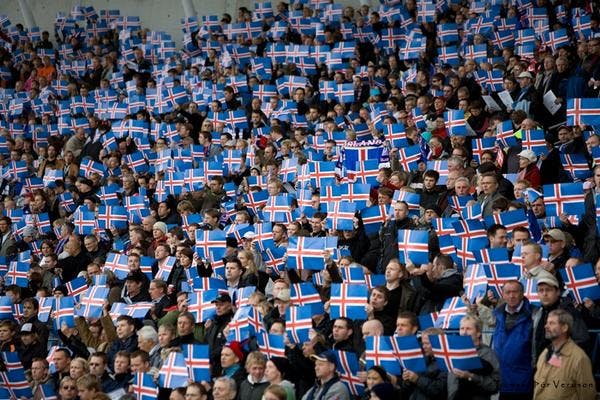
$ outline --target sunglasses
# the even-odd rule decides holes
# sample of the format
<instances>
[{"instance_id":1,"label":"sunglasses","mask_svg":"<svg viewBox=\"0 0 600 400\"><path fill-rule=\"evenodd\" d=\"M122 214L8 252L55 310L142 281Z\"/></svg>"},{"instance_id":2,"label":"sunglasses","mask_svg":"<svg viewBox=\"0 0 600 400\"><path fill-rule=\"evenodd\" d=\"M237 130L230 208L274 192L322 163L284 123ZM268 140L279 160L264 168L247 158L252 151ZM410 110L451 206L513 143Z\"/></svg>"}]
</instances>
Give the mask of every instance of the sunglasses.
<instances>
[{"instance_id":1,"label":"sunglasses","mask_svg":"<svg viewBox=\"0 0 600 400\"><path fill-rule=\"evenodd\" d=\"M75 386L63 386L62 389L67 390L77 390L77 387Z\"/></svg>"}]
</instances>

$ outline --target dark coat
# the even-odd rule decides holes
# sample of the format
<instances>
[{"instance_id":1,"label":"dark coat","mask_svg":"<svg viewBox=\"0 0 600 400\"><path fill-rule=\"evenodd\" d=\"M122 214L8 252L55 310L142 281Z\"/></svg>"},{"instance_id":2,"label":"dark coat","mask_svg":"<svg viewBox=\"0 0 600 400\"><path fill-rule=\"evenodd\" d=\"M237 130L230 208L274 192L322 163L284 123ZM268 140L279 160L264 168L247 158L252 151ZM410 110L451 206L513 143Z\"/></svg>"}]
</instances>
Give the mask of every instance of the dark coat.
<instances>
[{"instance_id":1,"label":"dark coat","mask_svg":"<svg viewBox=\"0 0 600 400\"><path fill-rule=\"evenodd\" d=\"M138 349L138 340L137 335L135 332L133 335L124 340L116 339L111 345L107 352L108 360L108 367L111 371L114 367L114 362L116 355L119 351L126 351L130 353Z\"/></svg>"},{"instance_id":2,"label":"dark coat","mask_svg":"<svg viewBox=\"0 0 600 400\"><path fill-rule=\"evenodd\" d=\"M462 275L456 270L446 270L440 279L434 282L430 281L426 274L420 276L413 280L414 285L419 297L417 308L419 315L428 314L442 309L446 299L460 295L460 293L463 289Z\"/></svg>"},{"instance_id":3,"label":"dark coat","mask_svg":"<svg viewBox=\"0 0 600 400\"><path fill-rule=\"evenodd\" d=\"M528 393L532 391L533 387L532 348L532 341L533 323L529 301L525 298L517 319L513 326L508 330L506 326L506 319L505 304L499 306L493 311L496 318L496 325L493 337L492 347L496 353L500 363L501 375L501 386L500 391L503 393Z\"/></svg>"}]
</instances>

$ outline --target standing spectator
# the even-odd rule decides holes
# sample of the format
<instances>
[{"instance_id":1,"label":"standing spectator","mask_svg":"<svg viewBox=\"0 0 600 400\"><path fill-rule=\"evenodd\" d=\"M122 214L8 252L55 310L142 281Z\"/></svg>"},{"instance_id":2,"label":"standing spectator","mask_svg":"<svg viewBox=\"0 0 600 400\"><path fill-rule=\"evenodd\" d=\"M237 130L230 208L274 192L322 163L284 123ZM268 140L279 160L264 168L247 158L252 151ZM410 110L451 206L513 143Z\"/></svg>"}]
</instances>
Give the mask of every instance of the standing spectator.
<instances>
[{"instance_id":1,"label":"standing spectator","mask_svg":"<svg viewBox=\"0 0 600 400\"><path fill-rule=\"evenodd\" d=\"M135 351L138 346L138 342L135 325L135 321L131 316L122 315L117 318L116 329L115 328L110 320L102 319L103 326L107 333L110 331L116 331L117 339L112 344L108 350L107 354L109 369L114 363L117 353L124 351L129 353Z\"/></svg>"},{"instance_id":2,"label":"standing spectator","mask_svg":"<svg viewBox=\"0 0 600 400\"><path fill-rule=\"evenodd\" d=\"M302 398L302 400L311 400L315 399L332 400L350 400L350 394L347 388L340 380L336 372L337 358L334 351L328 350L320 354L311 356L311 359L315 361L315 372L317 380L314 385Z\"/></svg>"},{"instance_id":3,"label":"standing spectator","mask_svg":"<svg viewBox=\"0 0 600 400\"><path fill-rule=\"evenodd\" d=\"M421 343L427 368L426 372L417 373L408 369L404 369L402 375L401 391L402 397L411 400L441 399L447 397L447 373L440 370L433 353L429 339L429 335L436 335L443 334L442 330L438 328L428 328L421 333Z\"/></svg>"},{"instance_id":4,"label":"standing spectator","mask_svg":"<svg viewBox=\"0 0 600 400\"><path fill-rule=\"evenodd\" d=\"M517 279L505 283L502 289L502 297L505 303L498 306L493 312L496 319L496 324L492 342L492 346L499 359L501 371L501 378L500 399L525 400L531 398L533 387L532 378L533 374L532 365L532 337L533 325L530 305L528 299L524 297L524 287Z\"/></svg>"},{"instance_id":5,"label":"standing spectator","mask_svg":"<svg viewBox=\"0 0 600 400\"><path fill-rule=\"evenodd\" d=\"M571 335L573 324L573 316L564 310L556 309L549 313L545 326L545 337L552 343L540 355L536 364L534 400L552 400L567 399L592 400L596 398L596 393L591 361L584 351L572 340Z\"/></svg>"},{"instance_id":6,"label":"standing spectator","mask_svg":"<svg viewBox=\"0 0 600 400\"><path fill-rule=\"evenodd\" d=\"M248 354L245 364L245 369L248 374L246 379L241 383L238 395L240 399L257 400L262 400L264 392L270 383L265 376L265 372L266 362L265 357L259 350Z\"/></svg>"},{"instance_id":7,"label":"standing spectator","mask_svg":"<svg viewBox=\"0 0 600 400\"><path fill-rule=\"evenodd\" d=\"M467 315L463 317L460 323L460 336L471 336L482 364L482 368L471 371L464 371L454 368L448 375L448 399L451 400L457 399L488 400L500 389L500 368L498 360L493 350L481 342L482 322L476 317Z\"/></svg>"}]
</instances>

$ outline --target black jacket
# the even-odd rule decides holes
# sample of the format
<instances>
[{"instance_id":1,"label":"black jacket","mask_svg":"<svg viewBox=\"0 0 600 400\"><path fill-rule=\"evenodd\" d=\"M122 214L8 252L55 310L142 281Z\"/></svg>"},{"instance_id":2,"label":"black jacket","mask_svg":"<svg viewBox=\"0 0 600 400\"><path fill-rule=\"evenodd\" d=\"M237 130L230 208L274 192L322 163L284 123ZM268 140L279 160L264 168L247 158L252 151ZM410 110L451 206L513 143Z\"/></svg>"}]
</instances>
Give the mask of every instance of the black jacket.
<instances>
[{"instance_id":1,"label":"black jacket","mask_svg":"<svg viewBox=\"0 0 600 400\"><path fill-rule=\"evenodd\" d=\"M414 226L412 221L409 217L404 219L399 221L393 220L386 222L382 227L380 231L381 253L381 259L380 268L382 270L377 273L382 273L389 262L393 259L399 257L398 248L398 229L412 229Z\"/></svg>"},{"instance_id":2,"label":"black jacket","mask_svg":"<svg viewBox=\"0 0 600 400\"><path fill-rule=\"evenodd\" d=\"M223 330L231 320L234 314L231 312L221 316L217 316L212 320L212 324L206 330L205 343L209 344L211 365L220 365L220 355L222 347L226 342L226 338L223 334Z\"/></svg>"},{"instance_id":3,"label":"black jacket","mask_svg":"<svg viewBox=\"0 0 600 400\"><path fill-rule=\"evenodd\" d=\"M414 285L416 290L419 294L419 298L417 307L419 315L426 314L441 310L446 300L451 297L459 296L463 288L462 275L456 270L445 270L441 278L433 282L429 280L426 274L420 276L413 280Z\"/></svg>"},{"instance_id":4,"label":"black jacket","mask_svg":"<svg viewBox=\"0 0 600 400\"><path fill-rule=\"evenodd\" d=\"M138 349L138 341L137 334L134 334L123 341L118 339L113 342L107 352L108 360L108 368L112 370L114 367L114 361L117 353L122 350L128 351L130 353Z\"/></svg>"}]
</instances>

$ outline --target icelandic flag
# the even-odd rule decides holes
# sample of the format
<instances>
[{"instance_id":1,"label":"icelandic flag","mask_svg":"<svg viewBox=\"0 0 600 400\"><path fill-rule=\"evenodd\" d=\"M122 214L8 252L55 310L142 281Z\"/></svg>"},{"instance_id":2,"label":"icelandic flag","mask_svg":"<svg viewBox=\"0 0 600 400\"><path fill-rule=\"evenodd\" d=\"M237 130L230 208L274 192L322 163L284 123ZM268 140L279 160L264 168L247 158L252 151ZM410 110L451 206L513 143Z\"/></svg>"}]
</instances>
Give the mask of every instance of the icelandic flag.
<instances>
[{"instance_id":1,"label":"icelandic flag","mask_svg":"<svg viewBox=\"0 0 600 400\"><path fill-rule=\"evenodd\" d=\"M195 247L196 251L201 259L206 260L209 258L210 252L219 249L226 249L226 233L222 231L214 231L196 230Z\"/></svg>"},{"instance_id":2,"label":"icelandic flag","mask_svg":"<svg viewBox=\"0 0 600 400\"><path fill-rule=\"evenodd\" d=\"M541 303L539 295L537 289L538 284L537 279L533 278L529 279L524 278L520 280L524 288L524 296L529 300L530 304L536 306L541 307Z\"/></svg>"},{"instance_id":3,"label":"icelandic flag","mask_svg":"<svg viewBox=\"0 0 600 400\"><path fill-rule=\"evenodd\" d=\"M254 313L254 309L250 306L246 306L241 308L237 310L232 319L227 326L229 329L229 334L227 338L228 341L237 341L241 342L245 340L250 336L255 333L255 328L250 324L250 320Z\"/></svg>"},{"instance_id":4,"label":"icelandic flag","mask_svg":"<svg viewBox=\"0 0 600 400\"><path fill-rule=\"evenodd\" d=\"M517 140L515 136L514 137L513 125L511 120L507 120L500 123L496 126L496 140L500 147L504 148L513 146L517 144Z\"/></svg>"},{"instance_id":5,"label":"icelandic flag","mask_svg":"<svg viewBox=\"0 0 600 400\"><path fill-rule=\"evenodd\" d=\"M485 137L483 138L473 138L472 143L472 150L473 160L477 162L478 164L481 163L481 157L485 151L495 151L496 138L492 137Z\"/></svg>"},{"instance_id":6,"label":"icelandic flag","mask_svg":"<svg viewBox=\"0 0 600 400\"><path fill-rule=\"evenodd\" d=\"M155 400L158 396L159 389L154 382L153 377L150 373L145 373L139 372L134 375L134 379L133 383L131 387L134 394L137 400Z\"/></svg>"},{"instance_id":7,"label":"icelandic flag","mask_svg":"<svg viewBox=\"0 0 600 400\"><path fill-rule=\"evenodd\" d=\"M421 148L417 143L413 146L405 147L398 149L398 161L403 170L408 172L416 170L417 167L421 158Z\"/></svg>"},{"instance_id":8,"label":"icelandic flag","mask_svg":"<svg viewBox=\"0 0 600 400\"><path fill-rule=\"evenodd\" d=\"M476 301L477 297L485 295L487 290L488 280L485 273L485 267L481 264L471 264L466 267L466 271L463 280L463 287L465 294L473 304Z\"/></svg>"},{"instance_id":9,"label":"icelandic flag","mask_svg":"<svg viewBox=\"0 0 600 400\"><path fill-rule=\"evenodd\" d=\"M444 116L446 123L446 128L450 136L466 136L467 134L466 122L464 112L463 110L452 110L444 112Z\"/></svg>"},{"instance_id":10,"label":"icelandic flag","mask_svg":"<svg viewBox=\"0 0 600 400\"><path fill-rule=\"evenodd\" d=\"M356 204L356 210L359 211L365 209L370 199L370 195L371 185L367 184L353 183L355 184L344 184L340 185L341 193L341 197L343 201L347 201Z\"/></svg>"},{"instance_id":11,"label":"icelandic flag","mask_svg":"<svg viewBox=\"0 0 600 400\"><path fill-rule=\"evenodd\" d=\"M348 177L351 181L355 181L363 184L378 185L376 178L377 178L379 166L379 160L368 160L363 162L356 162L353 168L348 170Z\"/></svg>"},{"instance_id":12,"label":"icelandic flag","mask_svg":"<svg viewBox=\"0 0 600 400\"><path fill-rule=\"evenodd\" d=\"M196 275L192 278L192 287L194 291L222 290L224 291L228 289L225 281L223 279L219 278L204 277L200 277Z\"/></svg>"},{"instance_id":13,"label":"icelandic flag","mask_svg":"<svg viewBox=\"0 0 600 400\"><path fill-rule=\"evenodd\" d=\"M600 299L600 286L598 283L591 264L582 264L569 268L563 268L559 270L564 281L566 287L570 294L578 304L583 304L583 300L587 298L594 301L595 300Z\"/></svg>"},{"instance_id":14,"label":"icelandic flag","mask_svg":"<svg viewBox=\"0 0 600 400\"><path fill-rule=\"evenodd\" d=\"M292 304L296 306L301 306L310 305L313 309L315 313L319 313L319 311L322 311L322 302L321 298L314 285L310 282L299 282L291 285L291 292L290 299Z\"/></svg>"},{"instance_id":15,"label":"icelandic flag","mask_svg":"<svg viewBox=\"0 0 600 400\"><path fill-rule=\"evenodd\" d=\"M126 208L122 206L100 206L98 209L98 225L100 229L110 229L114 227L118 229L123 229L127 227L128 223L128 216Z\"/></svg>"},{"instance_id":16,"label":"icelandic flag","mask_svg":"<svg viewBox=\"0 0 600 400\"><path fill-rule=\"evenodd\" d=\"M482 204L477 202L470 205L465 205L460 212L461 216L464 220L468 220L479 219L482 217Z\"/></svg>"},{"instance_id":17,"label":"icelandic flag","mask_svg":"<svg viewBox=\"0 0 600 400\"><path fill-rule=\"evenodd\" d=\"M122 254L112 253L108 253L104 268L109 270L115 274L118 279L125 279L129 273L128 260L128 256Z\"/></svg>"},{"instance_id":18,"label":"icelandic flag","mask_svg":"<svg viewBox=\"0 0 600 400\"><path fill-rule=\"evenodd\" d=\"M155 279L160 279L167 282L170 275L177 260L176 257L170 256L169 256L161 262L158 266L158 270L156 274Z\"/></svg>"},{"instance_id":19,"label":"icelandic flag","mask_svg":"<svg viewBox=\"0 0 600 400\"><path fill-rule=\"evenodd\" d=\"M288 260L287 263L288 268L298 269L323 270L324 264L325 238L319 237L291 237L288 244L287 253Z\"/></svg>"},{"instance_id":20,"label":"icelandic flag","mask_svg":"<svg viewBox=\"0 0 600 400\"><path fill-rule=\"evenodd\" d=\"M86 318L97 319L101 317L104 303L108 296L110 289L106 287L98 286L91 286L87 290L85 295L81 296L80 306L77 310L77 315L82 316Z\"/></svg>"},{"instance_id":21,"label":"icelandic flag","mask_svg":"<svg viewBox=\"0 0 600 400\"><path fill-rule=\"evenodd\" d=\"M559 154L564 170L570 174L573 180L584 180L591 176L592 173L589 168L585 155L576 153L574 154L563 154Z\"/></svg>"},{"instance_id":22,"label":"icelandic flag","mask_svg":"<svg viewBox=\"0 0 600 400\"><path fill-rule=\"evenodd\" d=\"M44 384L38 386L39 393L41 400L57 400L58 398L55 391L54 385L52 382ZM142 399L145 400L147 399Z\"/></svg>"},{"instance_id":23,"label":"icelandic flag","mask_svg":"<svg viewBox=\"0 0 600 400\"><path fill-rule=\"evenodd\" d=\"M173 389L187 385L189 377L188 369L184 355L181 353L171 352L162 366L159 373L159 386L163 388L168 388Z\"/></svg>"},{"instance_id":24,"label":"icelandic flag","mask_svg":"<svg viewBox=\"0 0 600 400\"><path fill-rule=\"evenodd\" d=\"M113 303L110 314L114 321L118 316L123 315L127 315L133 317L131 318L140 319L145 318L147 314L153 306L153 303L149 302L140 302L131 304L121 303Z\"/></svg>"},{"instance_id":25,"label":"icelandic flag","mask_svg":"<svg viewBox=\"0 0 600 400\"><path fill-rule=\"evenodd\" d=\"M508 262L509 258L508 256L508 252L507 248L483 248L475 252L476 261L480 263L503 263Z\"/></svg>"},{"instance_id":26,"label":"icelandic flag","mask_svg":"<svg viewBox=\"0 0 600 400\"><path fill-rule=\"evenodd\" d=\"M81 276L76 278L71 281L66 283L67 293L68 296L72 296L77 299L79 299L79 295L85 292L88 288L87 281L85 277Z\"/></svg>"},{"instance_id":27,"label":"icelandic flag","mask_svg":"<svg viewBox=\"0 0 600 400\"><path fill-rule=\"evenodd\" d=\"M368 336L364 338L365 342L365 352L366 368L368 369L376 365L385 368L386 372L393 375L401 375L401 366L393 348L392 343L393 338L386 336Z\"/></svg>"},{"instance_id":28,"label":"icelandic flag","mask_svg":"<svg viewBox=\"0 0 600 400\"><path fill-rule=\"evenodd\" d=\"M487 240L487 233L483 224L480 220L476 219L468 219L466 220L459 220L454 222L453 226L458 236L465 237L472 239L483 239Z\"/></svg>"},{"instance_id":29,"label":"icelandic flag","mask_svg":"<svg viewBox=\"0 0 600 400\"><path fill-rule=\"evenodd\" d=\"M5 285L16 285L20 287L28 287L29 281L28 275L29 267L29 263L13 261L9 264L8 270L4 276Z\"/></svg>"},{"instance_id":30,"label":"icelandic flag","mask_svg":"<svg viewBox=\"0 0 600 400\"><path fill-rule=\"evenodd\" d=\"M560 216L560 214L564 213L568 215L580 216L585 212L584 199L583 183L565 183L561 184L543 185L544 201L546 205L546 214L549 216Z\"/></svg>"},{"instance_id":31,"label":"icelandic flag","mask_svg":"<svg viewBox=\"0 0 600 400\"><path fill-rule=\"evenodd\" d=\"M315 188L320 188L329 185L334 185L336 180L336 162L312 161L314 162L309 162L310 178L311 186ZM348 154L346 150L346 154Z\"/></svg>"},{"instance_id":32,"label":"icelandic flag","mask_svg":"<svg viewBox=\"0 0 600 400\"><path fill-rule=\"evenodd\" d=\"M365 281L369 290L373 289L373 288L378 286L385 285L386 281L385 276L384 274L365 274Z\"/></svg>"},{"instance_id":33,"label":"icelandic flag","mask_svg":"<svg viewBox=\"0 0 600 400\"><path fill-rule=\"evenodd\" d=\"M429 338L434 356L441 370L449 372L453 369L459 369L465 371L482 368L481 362L471 336L466 336L448 335L444 334L442 335L430 335Z\"/></svg>"},{"instance_id":34,"label":"icelandic flag","mask_svg":"<svg viewBox=\"0 0 600 400\"><path fill-rule=\"evenodd\" d=\"M116 184L109 184L111 185L102 186L97 194L102 204L108 206L119 206L120 202L118 194L120 187Z\"/></svg>"},{"instance_id":35,"label":"icelandic flag","mask_svg":"<svg viewBox=\"0 0 600 400\"><path fill-rule=\"evenodd\" d=\"M4 320L7 319L12 320L13 318L13 314L12 303L11 299L7 296L0 296L0 320Z\"/></svg>"},{"instance_id":36,"label":"icelandic flag","mask_svg":"<svg viewBox=\"0 0 600 400\"><path fill-rule=\"evenodd\" d=\"M345 157L344 162L347 170L354 170L357 162L363 162L369 160L379 160L383 147L381 146L352 146L344 148L345 152L344 153ZM360 143L364 143L366 142L358 142Z\"/></svg>"},{"instance_id":37,"label":"icelandic flag","mask_svg":"<svg viewBox=\"0 0 600 400\"><path fill-rule=\"evenodd\" d=\"M89 178L93 173L97 173L101 176L105 176L105 168L103 164L95 161L88 157L82 159L80 165L80 174L87 178Z\"/></svg>"},{"instance_id":38,"label":"icelandic flag","mask_svg":"<svg viewBox=\"0 0 600 400\"><path fill-rule=\"evenodd\" d=\"M312 319L313 313L313 308L310 304L302 306L295 306L289 307L285 312L285 329L291 341L298 344L301 344L308 340L308 332L313 328Z\"/></svg>"},{"instance_id":39,"label":"icelandic flag","mask_svg":"<svg viewBox=\"0 0 600 400\"><path fill-rule=\"evenodd\" d=\"M178 87L168 88L162 91L162 99L167 105L171 107L175 107L178 105L182 105L189 102L189 97L186 92L185 88L182 86L176 86Z\"/></svg>"},{"instance_id":40,"label":"icelandic flag","mask_svg":"<svg viewBox=\"0 0 600 400\"><path fill-rule=\"evenodd\" d=\"M245 287L233 289L232 297L232 301L235 307L238 308L251 305L249 302L249 298L256 290L256 286L247 286Z\"/></svg>"},{"instance_id":41,"label":"icelandic flag","mask_svg":"<svg viewBox=\"0 0 600 400\"><path fill-rule=\"evenodd\" d=\"M547 155L548 151L546 146L545 135L544 130L539 130L521 130L522 140L522 147L525 151L527 149L533 151L537 155Z\"/></svg>"},{"instance_id":42,"label":"icelandic flag","mask_svg":"<svg viewBox=\"0 0 600 400\"><path fill-rule=\"evenodd\" d=\"M14 369L3 372L0 373L0 387L5 388L10 395L6 395L6 399L19 398L32 398L32 393L31 388L26 378L24 368L17 368L19 369Z\"/></svg>"},{"instance_id":43,"label":"icelandic flag","mask_svg":"<svg viewBox=\"0 0 600 400\"><path fill-rule=\"evenodd\" d=\"M388 124L384 126L384 134L385 140L388 140L393 148L403 148L408 147L407 145L408 143L404 124L400 123L394 124Z\"/></svg>"},{"instance_id":44,"label":"icelandic flag","mask_svg":"<svg viewBox=\"0 0 600 400\"><path fill-rule=\"evenodd\" d=\"M571 99L567 99L567 125L571 126L582 125L589 125L593 126L600 125L600 98L573 98Z\"/></svg>"},{"instance_id":45,"label":"icelandic flag","mask_svg":"<svg viewBox=\"0 0 600 400\"><path fill-rule=\"evenodd\" d=\"M38 298L39 304L39 308L38 319L42 322L47 323L49 319L53 306L54 298L50 297L44 297L42 298ZM0 319L4 319L1 316L3 312L0 312ZM2 308L1 301L0 302L0 309Z\"/></svg>"},{"instance_id":46,"label":"icelandic flag","mask_svg":"<svg viewBox=\"0 0 600 400\"><path fill-rule=\"evenodd\" d=\"M366 315L365 306L367 305L368 293L368 288L364 285L340 283L334 283L331 285L330 314L331 318L334 319L341 317L346 317L352 319L365 319Z\"/></svg>"},{"instance_id":47,"label":"icelandic flag","mask_svg":"<svg viewBox=\"0 0 600 400\"><path fill-rule=\"evenodd\" d=\"M286 357L284 339L284 335L274 334L270 334L266 332L260 332L257 336L257 342L259 350L269 358L276 357Z\"/></svg>"},{"instance_id":48,"label":"icelandic flag","mask_svg":"<svg viewBox=\"0 0 600 400\"><path fill-rule=\"evenodd\" d=\"M210 357L209 346L204 344L188 344L182 346L183 353L186 365L190 374L189 378L196 382L210 381L210 364L209 359Z\"/></svg>"},{"instance_id":49,"label":"icelandic flag","mask_svg":"<svg viewBox=\"0 0 600 400\"><path fill-rule=\"evenodd\" d=\"M272 224L268 222L264 222L262 223L258 223L254 224L254 231L255 235L254 240L257 244L259 250L264 251L268 248L275 247L274 241L273 239Z\"/></svg>"},{"instance_id":50,"label":"icelandic flag","mask_svg":"<svg viewBox=\"0 0 600 400\"><path fill-rule=\"evenodd\" d=\"M59 195L59 206L64 209L67 213L71 213L75 211L76 207L76 205L73 198L72 193L66 191Z\"/></svg>"},{"instance_id":51,"label":"icelandic flag","mask_svg":"<svg viewBox=\"0 0 600 400\"><path fill-rule=\"evenodd\" d=\"M125 155L125 162L128 167L132 169L134 173L142 174L148 171L148 166L144 157L144 152L138 151L131 154Z\"/></svg>"},{"instance_id":52,"label":"icelandic flag","mask_svg":"<svg viewBox=\"0 0 600 400\"><path fill-rule=\"evenodd\" d=\"M266 205L262 210L265 221L274 222L279 222L288 223L293 220L292 209L291 210L292 202L292 197L287 194L280 194L282 195L271 196L269 197Z\"/></svg>"},{"instance_id":53,"label":"icelandic flag","mask_svg":"<svg viewBox=\"0 0 600 400\"><path fill-rule=\"evenodd\" d=\"M443 308L439 311L435 326L444 329L458 329L460 326L460 320L468 313L468 306L463 301L461 297L457 296L446 299Z\"/></svg>"},{"instance_id":54,"label":"icelandic flag","mask_svg":"<svg viewBox=\"0 0 600 400\"><path fill-rule=\"evenodd\" d=\"M360 211L361 218L365 229L365 232L368 236L378 232L382 225L387 219L388 212L389 206L381 205L375 205L365 208Z\"/></svg>"},{"instance_id":55,"label":"icelandic flag","mask_svg":"<svg viewBox=\"0 0 600 400\"><path fill-rule=\"evenodd\" d=\"M354 352L346 351L338 351L336 353L338 362L337 367L340 380L348 387L353 396L361 396L364 391L364 384L361 378L358 377L359 365L357 356Z\"/></svg>"},{"instance_id":56,"label":"icelandic flag","mask_svg":"<svg viewBox=\"0 0 600 400\"><path fill-rule=\"evenodd\" d=\"M406 230L402 229L398 231L398 249L401 263L407 263L409 260L416 264L427 264L429 261L429 248L428 244L429 236L428 231Z\"/></svg>"},{"instance_id":57,"label":"icelandic flag","mask_svg":"<svg viewBox=\"0 0 600 400\"><path fill-rule=\"evenodd\" d=\"M489 227L494 224L499 224L505 226L508 232L512 232L515 228L520 227L525 227L529 228L529 224L524 210L518 209L519 210L507 211L485 217L484 220L486 226Z\"/></svg>"},{"instance_id":58,"label":"icelandic flag","mask_svg":"<svg viewBox=\"0 0 600 400\"><path fill-rule=\"evenodd\" d=\"M286 249L282 247L266 247L262 254L263 261L265 262L266 267L271 268L277 272L283 272L285 268L286 264Z\"/></svg>"},{"instance_id":59,"label":"icelandic flag","mask_svg":"<svg viewBox=\"0 0 600 400\"><path fill-rule=\"evenodd\" d=\"M354 224L353 220L356 210L356 204L345 201L340 201L336 202L330 202L327 207L327 225L328 229L334 229L340 231L352 231L354 228Z\"/></svg>"},{"instance_id":60,"label":"icelandic flag","mask_svg":"<svg viewBox=\"0 0 600 400\"><path fill-rule=\"evenodd\" d=\"M418 215L420 207L420 194L415 193L404 190L397 190L394 192L393 199L394 202L401 201L405 202L408 206L409 210L416 213Z\"/></svg>"},{"instance_id":61,"label":"icelandic flag","mask_svg":"<svg viewBox=\"0 0 600 400\"><path fill-rule=\"evenodd\" d=\"M75 313L74 304L74 297L64 296L59 298L55 298L53 307L54 309L54 326L57 331L59 331L64 323L69 327L74 328L75 326L74 317Z\"/></svg>"},{"instance_id":62,"label":"icelandic flag","mask_svg":"<svg viewBox=\"0 0 600 400\"><path fill-rule=\"evenodd\" d=\"M394 336L389 339L391 339L391 344L394 350L396 356L399 361L402 368L418 373L427 371L425 360L421 347L416 336Z\"/></svg>"}]
</instances>

